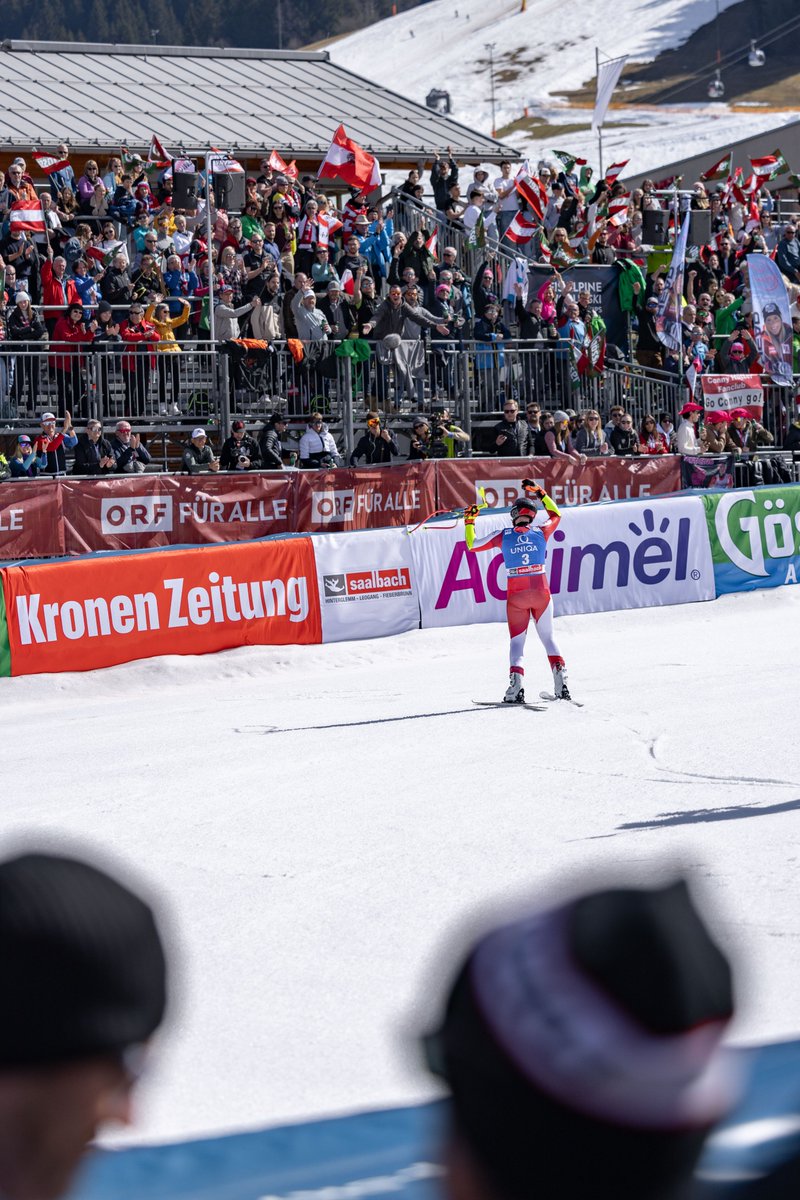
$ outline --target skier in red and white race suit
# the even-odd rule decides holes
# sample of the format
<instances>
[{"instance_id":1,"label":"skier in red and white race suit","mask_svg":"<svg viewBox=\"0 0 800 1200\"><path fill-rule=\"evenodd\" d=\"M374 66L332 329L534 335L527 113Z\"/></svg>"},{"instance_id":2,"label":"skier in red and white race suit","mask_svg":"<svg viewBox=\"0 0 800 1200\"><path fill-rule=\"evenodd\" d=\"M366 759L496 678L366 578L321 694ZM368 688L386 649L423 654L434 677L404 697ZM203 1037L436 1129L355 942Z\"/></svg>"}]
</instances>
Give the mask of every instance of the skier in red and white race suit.
<instances>
[{"instance_id":1,"label":"skier in red and white race suit","mask_svg":"<svg viewBox=\"0 0 800 1200\"><path fill-rule=\"evenodd\" d=\"M548 655L553 674L553 690L556 698L570 700L565 663L556 642L553 627L553 604L545 568L547 541L559 524L561 515L556 503L532 480L523 480L523 494L511 509L512 526L496 530L482 539L475 539L474 523L479 509L475 504L465 511L465 535L468 549L474 552L501 549L507 571L507 616L510 639L510 682L504 697L506 703L524 703L524 676L523 657L530 617L533 616L539 637Z\"/></svg>"}]
</instances>

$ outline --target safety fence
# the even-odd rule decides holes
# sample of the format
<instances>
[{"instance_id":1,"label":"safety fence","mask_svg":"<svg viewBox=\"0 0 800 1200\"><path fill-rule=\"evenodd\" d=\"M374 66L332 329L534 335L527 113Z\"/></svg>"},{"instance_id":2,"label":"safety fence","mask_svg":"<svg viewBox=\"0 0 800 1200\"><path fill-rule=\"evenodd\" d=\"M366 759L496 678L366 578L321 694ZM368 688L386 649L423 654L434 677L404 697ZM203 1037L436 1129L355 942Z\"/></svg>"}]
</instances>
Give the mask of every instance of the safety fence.
<instances>
[{"instance_id":1,"label":"safety fence","mask_svg":"<svg viewBox=\"0 0 800 1200\"><path fill-rule=\"evenodd\" d=\"M152 348L105 343L81 352L56 344L46 351L0 343L0 423L11 432L37 422L43 410L70 411L76 421L96 417L107 423L125 417L143 428L178 427L200 423L226 434L234 417L254 424L276 410L299 422L314 408L322 410L344 453L350 454L365 411L374 407L391 419L407 419L445 403L467 433L499 419L505 399L536 401L545 409L595 407L605 419L612 404L629 410L637 427L645 413L669 412L674 420L690 393L685 382L673 374L626 363L608 362L603 372L574 376L567 349L556 344L520 341L488 342L420 338L394 347L360 341L258 345L242 342L185 344L179 353L153 352ZM794 390L777 388L764 376L764 422L779 446L791 418ZM479 436L473 449L490 448Z\"/></svg>"},{"instance_id":2,"label":"safety fence","mask_svg":"<svg viewBox=\"0 0 800 1200\"><path fill-rule=\"evenodd\" d=\"M471 625L505 619L506 587L502 553L469 554L461 522L445 521L420 533L407 526L328 536L277 537L215 546L175 548L1 568L0 675L93 669L156 655L208 653L235 646L313 644L405 633L420 627ZM549 545L548 575L556 616L620 610L711 600L724 593L796 583L800 557L800 485L771 489L672 495L566 509ZM510 522L507 510L478 516L476 533L481 537ZM156 514L164 523L170 518L166 504Z\"/></svg>"}]
</instances>

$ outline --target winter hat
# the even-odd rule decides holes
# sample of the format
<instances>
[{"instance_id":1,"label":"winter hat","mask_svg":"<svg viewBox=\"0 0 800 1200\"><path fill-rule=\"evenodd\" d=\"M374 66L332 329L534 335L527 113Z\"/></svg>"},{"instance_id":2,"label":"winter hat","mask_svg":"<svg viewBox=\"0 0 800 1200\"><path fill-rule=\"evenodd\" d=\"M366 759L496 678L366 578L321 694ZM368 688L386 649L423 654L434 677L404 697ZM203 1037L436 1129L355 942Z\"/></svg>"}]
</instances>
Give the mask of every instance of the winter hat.
<instances>
[{"instance_id":1,"label":"winter hat","mask_svg":"<svg viewBox=\"0 0 800 1200\"><path fill-rule=\"evenodd\" d=\"M20 305L24 303L30 303L30 296L26 291L21 291L16 294L15 299L16 304Z\"/></svg>"},{"instance_id":2,"label":"winter hat","mask_svg":"<svg viewBox=\"0 0 800 1200\"><path fill-rule=\"evenodd\" d=\"M729 352L731 356L738 355L744 357L746 352L743 343L737 341L731 344Z\"/></svg>"},{"instance_id":3,"label":"winter hat","mask_svg":"<svg viewBox=\"0 0 800 1200\"><path fill-rule=\"evenodd\" d=\"M678 415L683 416L693 412L702 412L703 410L702 406L692 401L685 404L680 410Z\"/></svg>"},{"instance_id":4,"label":"winter hat","mask_svg":"<svg viewBox=\"0 0 800 1200\"><path fill-rule=\"evenodd\" d=\"M435 293L437 296L444 295L449 295L450 291L450 285L446 284L440 284L435 288Z\"/></svg>"},{"instance_id":5,"label":"winter hat","mask_svg":"<svg viewBox=\"0 0 800 1200\"><path fill-rule=\"evenodd\" d=\"M651 308L653 309L657 308L659 302L657 297L652 296L647 299L646 306L649 310Z\"/></svg>"},{"instance_id":6,"label":"winter hat","mask_svg":"<svg viewBox=\"0 0 800 1200\"><path fill-rule=\"evenodd\" d=\"M553 420L557 423L569 420L569 414L562 410L556 410L553 414Z\"/></svg>"},{"instance_id":7,"label":"winter hat","mask_svg":"<svg viewBox=\"0 0 800 1200\"><path fill-rule=\"evenodd\" d=\"M101 300L97 307L97 311L98 315L104 313L113 311L112 306L107 300Z\"/></svg>"},{"instance_id":8,"label":"winter hat","mask_svg":"<svg viewBox=\"0 0 800 1200\"><path fill-rule=\"evenodd\" d=\"M79 860L31 852L0 863L0 960L3 964L5 985L0 991L0 1068L27 1067L119 1053L150 1038L163 1019L166 1002L166 959L153 912L143 900L101 870Z\"/></svg>"},{"instance_id":9,"label":"winter hat","mask_svg":"<svg viewBox=\"0 0 800 1200\"><path fill-rule=\"evenodd\" d=\"M241 420L236 420L232 422L231 427L232 431L239 431L245 429L245 423Z\"/></svg>"},{"instance_id":10,"label":"winter hat","mask_svg":"<svg viewBox=\"0 0 800 1200\"><path fill-rule=\"evenodd\" d=\"M450 1086L455 1127L494 1186L490 1190L512 1197L540 1194L572 1198L587 1195L662 1197L690 1175L706 1134L736 1100L737 1082L731 1062L719 1044L733 1007L730 966L694 906L684 881L651 890L619 889L595 892L547 912L528 914L483 936L468 954L449 993L441 1026L425 1043L430 1068Z\"/></svg>"}]
</instances>

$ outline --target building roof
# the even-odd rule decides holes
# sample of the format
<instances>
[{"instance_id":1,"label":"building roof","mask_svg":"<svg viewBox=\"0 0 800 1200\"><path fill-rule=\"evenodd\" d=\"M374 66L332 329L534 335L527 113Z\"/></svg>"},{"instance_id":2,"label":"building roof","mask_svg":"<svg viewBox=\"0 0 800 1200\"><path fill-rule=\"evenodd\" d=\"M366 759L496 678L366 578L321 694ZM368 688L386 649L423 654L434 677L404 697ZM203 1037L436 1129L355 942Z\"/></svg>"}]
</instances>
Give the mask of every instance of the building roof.
<instances>
[{"instance_id":1,"label":"building roof","mask_svg":"<svg viewBox=\"0 0 800 1200\"><path fill-rule=\"evenodd\" d=\"M648 178L658 181L674 176L683 176L683 186L688 187L705 171L731 150L733 156L732 163L733 168L742 167L747 177L751 172L750 158L767 156L775 152L776 147L781 151L789 164L789 171L797 168L792 165L800 162L800 118L788 123L728 144L649 169L634 175L625 175L622 180L629 189L640 186L643 179ZM787 171L783 171L770 186L771 191L788 187Z\"/></svg>"},{"instance_id":2,"label":"building roof","mask_svg":"<svg viewBox=\"0 0 800 1200\"><path fill-rule=\"evenodd\" d=\"M386 164L409 162L449 145L458 160L492 161L518 157L517 151L487 135L481 134L331 62L327 51L286 51L5 40L0 45L0 92L11 104L0 108L0 146L25 148L67 140L73 152L115 150L122 144L135 149L148 146L153 132L168 149L198 156L212 146L248 155L274 149L300 159L321 159L337 126L344 122L348 135Z\"/></svg>"}]
</instances>

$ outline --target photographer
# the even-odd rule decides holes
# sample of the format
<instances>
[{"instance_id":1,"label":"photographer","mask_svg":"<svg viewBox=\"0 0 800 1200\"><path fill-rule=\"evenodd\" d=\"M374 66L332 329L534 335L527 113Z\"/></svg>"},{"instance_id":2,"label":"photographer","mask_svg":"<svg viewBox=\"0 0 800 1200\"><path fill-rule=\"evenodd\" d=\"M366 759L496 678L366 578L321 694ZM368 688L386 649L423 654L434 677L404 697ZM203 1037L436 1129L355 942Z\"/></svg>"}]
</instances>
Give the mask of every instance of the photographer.
<instances>
[{"instance_id":1,"label":"photographer","mask_svg":"<svg viewBox=\"0 0 800 1200\"><path fill-rule=\"evenodd\" d=\"M261 457L259 448L254 438L247 434L243 420L235 420L231 427L232 433L223 444L220 456L220 470L242 471L258 469L261 465Z\"/></svg>"},{"instance_id":2,"label":"photographer","mask_svg":"<svg viewBox=\"0 0 800 1200\"><path fill-rule=\"evenodd\" d=\"M410 444L410 450L408 456L409 461L426 460L432 456L432 443L431 430L426 420L419 418L414 422Z\"/></svg>"},{"instance_id":3,"label":"photographer","mask_svg":"<svg viewBox=\"0 0 800 1200\"><path fill-rule=\"evenodd\" d=\"M350 457L350 466L357 466L360 458L364 458L364 465L383 465L391 462L392 457L398 455L399 449L393 434L386 428L381 428L380 418L378 412L370 411L367 415L367 429L356 445Z\"/></svg>"},{"instance_id":4,"label":"photographer","mask_svg":"<svg viewBox=\"0 0 800 1200\"><path fill-rule=\"evenodd\" d=\"M431 457L442 458L453 458L464 453L464 447L470 444L470 436L459 428L452 418L448 407L440 405L432 405L431 413L432 440L434 444L440 443L443 448L443 453L433 452ZM460 449L457 449L456 443L460 443Z\"/></svg>"},{"instance_id":5,"label":"photographer","mask_svg":"<svg viewBox=\"0 0 800 1200\"><path fill-rule=\"evenodd\" d=\"M301 467L308 469L323 469L342 466L342 461L333 437L325 426L322 416L319 412L312 412L309 417L306 432L302 435L299 448L300 462Z\"/></svg>"}]
</instances>

